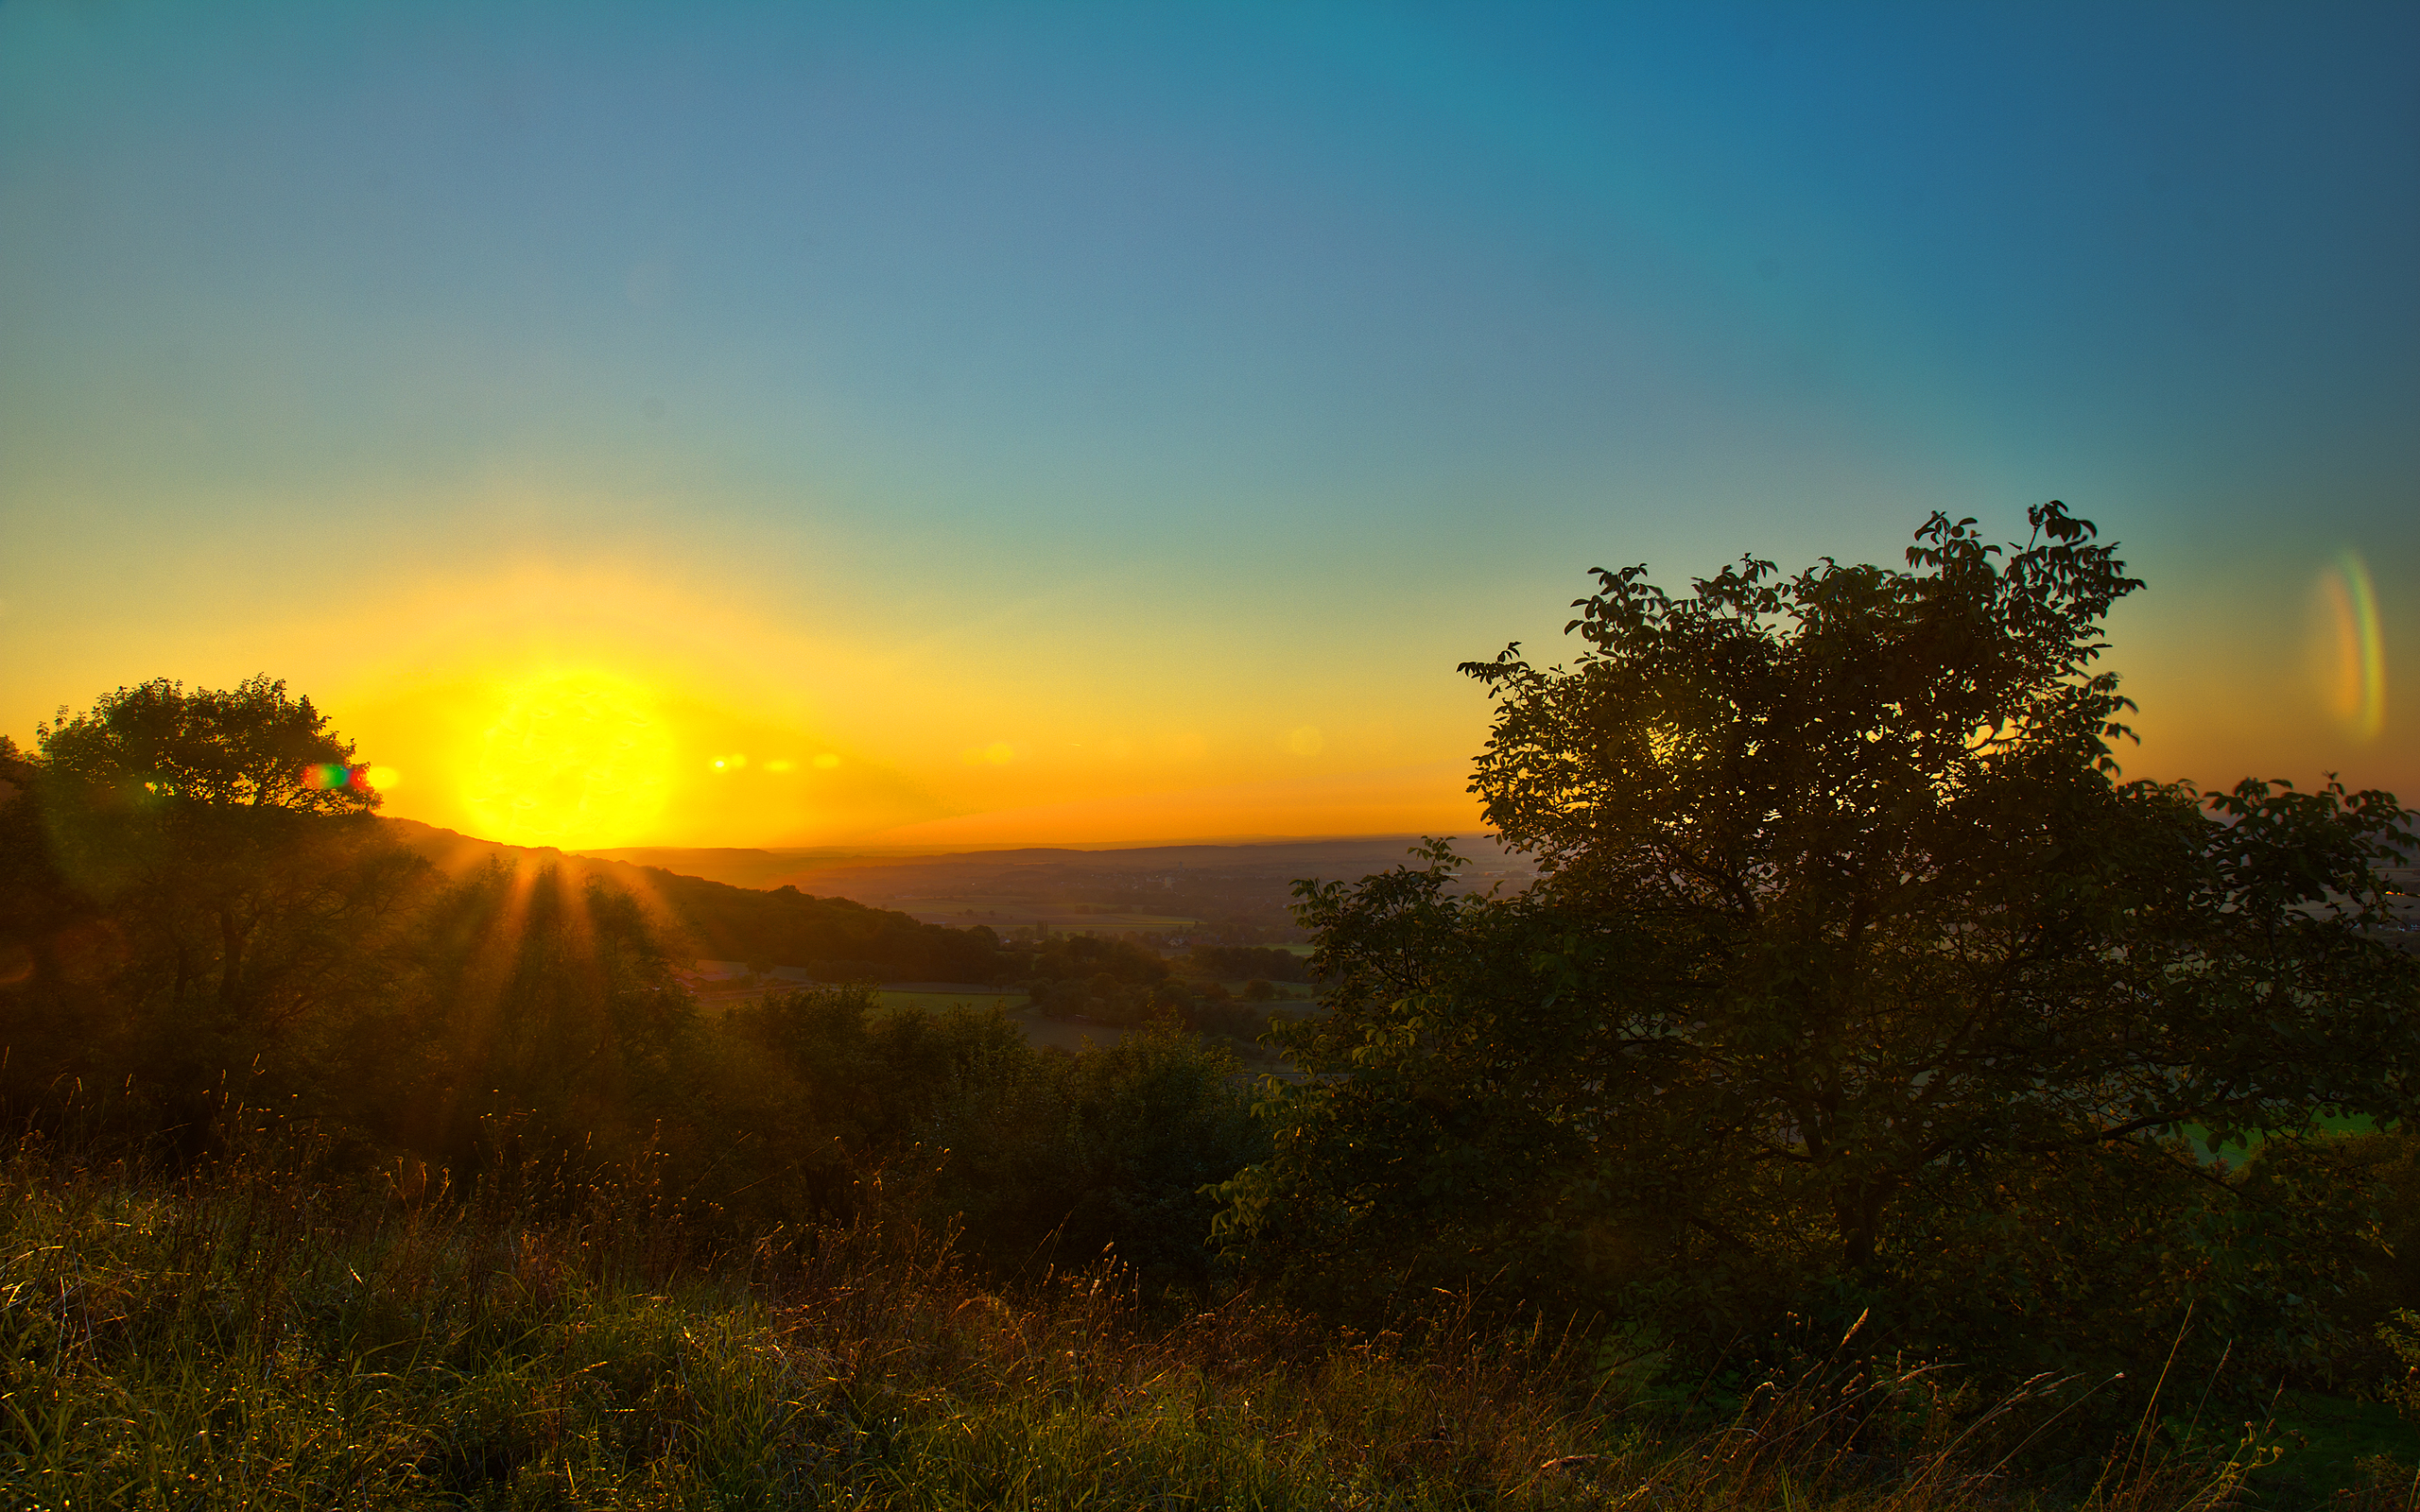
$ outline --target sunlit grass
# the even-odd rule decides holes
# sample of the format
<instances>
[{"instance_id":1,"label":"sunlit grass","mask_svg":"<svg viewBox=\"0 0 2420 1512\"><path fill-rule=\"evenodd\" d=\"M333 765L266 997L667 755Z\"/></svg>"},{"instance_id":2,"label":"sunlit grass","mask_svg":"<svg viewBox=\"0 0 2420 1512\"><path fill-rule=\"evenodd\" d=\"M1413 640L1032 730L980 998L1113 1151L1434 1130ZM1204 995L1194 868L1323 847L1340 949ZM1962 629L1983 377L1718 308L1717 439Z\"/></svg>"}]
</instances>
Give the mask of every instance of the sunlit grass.
<instances>
[{"instance_id":1,"label":"sunlit grass","mask_svg":"<svg viewBox=\"0 0 2420 1512\"><path fill-rule=\"evenodd\" d=\"M1147 1308L1114 1266L1000 1289L963 1269L943 1242L873 1217L709 1254L634 1189L562 1189L516 1172L453 1195L379 1177L319 1182L244 1160L181 1183L141 1179L124 1167L77 1170L28 1150L0 1171L5 1387L0 1481L10 1503L37 1507L1350 1507L1918 1508L2048 1503L1973 1453L1931 1377L1916 1370L1877 1382L1833 1374L1754 1394L1734 1422L1692 1427L1632 1411L1589 1367L1594 1355L1543 1332L1491 1332L1453 1305L1400 1334L1357 1335L1240 1297L1217 1306ZM2066 1486L2056 1503L2150 1509L2216 1506L2236 1491L2243 1460L2221 1450L2198 1462L2127 1453L2099 1484ZM1896 1423L1856 1440L1842 1423Z\"/></svg>"}]
</instances>

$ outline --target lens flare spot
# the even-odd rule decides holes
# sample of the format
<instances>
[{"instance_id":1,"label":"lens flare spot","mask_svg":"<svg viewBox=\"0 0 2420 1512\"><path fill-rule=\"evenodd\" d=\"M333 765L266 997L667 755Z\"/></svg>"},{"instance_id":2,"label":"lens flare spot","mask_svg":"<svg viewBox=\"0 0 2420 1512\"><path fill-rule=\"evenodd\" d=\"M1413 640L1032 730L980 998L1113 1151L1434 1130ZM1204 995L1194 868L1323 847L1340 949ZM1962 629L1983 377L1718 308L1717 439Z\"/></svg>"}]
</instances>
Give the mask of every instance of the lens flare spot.
<instances>
[{"instance_id":1,"label":"lens flare spot","mask_svg":"<svg viewBox=\"0 0 2420 1512\"><path fill-rule=\"evenodd\" d=\"M1004 741L996 741L984 746L967 747L960 752L960 760L969 765L1006 765L1015 759L1015 751L1010 744Z\"/></svg>"},{"instance_id":2,"label":"lens flare spot","mask_svg":"<svg viewBox=\"0 0 2420 1512\"><path fill-rule=\"evenodd\" d=\"M521 845L549 845L569 849L621 844L642 833L665 809L673 756L670 738L647 690L624 679L598 672L557 672L532 677L503 691L498 713L475 742L464 793L465 804L490 838Z\"/></svg>"},{"instance_id":3,"label":"lens flare spot","mask_svg":"<svg viewBox=\"0 0 2420 1512\"><path fill-rule=\"evenodd\" d=\"M312 765L303 770L302 782L306 787L322 791L346 790L358 793L388 785L377 781L376 773L392 771L385 767L353 766L339 764Z\"/></svg>"},{"instance_id":4,"label":"lens flare spot","mask_svg":"<svg viewBox=\"0 0 2420 1512\"><path fill-rule=\"evenodd\" d=\"M787 773L795 770L796 763L788 758L774 758L767 761L764 769L769 773Z\"/></svg>"},{"instance_id":5,"label":"lens flare spot","mask_svg":"<svg viewBox=\"0 0 2420 1512\"><path fill-rule=\"evenodd\" d=\"M1303 757L1316 756L1323 749L1324 738L1319 728L1306 725L1295 729L1287 736L1286 748L1292 754Z\"/></svg>"},{"instance_id":6,"label":"lens flare spot","mask_svg":"<svg viewBox=\"0 0 2420 1512\"><path fill-rule=\"evenodd\" d=\"M2377 737L2385 726L2386 675L2384 650L2373 583L2363 560L2348 550L2321 572L2314 586L2309 628L2306 643L2314 689L2331 719L2348 735L2363 742Z\"/></svg>"},{"instance_id":7,"label":"lens flare spot","mask_svg":"<svg viewBox=\"0 0 2420 1512\"><path fill-rule=\"evenodd\" d=\"M371 788L383 792L400 786L403 781L403 774L397 769L390 766L374 765L368 767L365 774L365 780Z\"/></svg>"}]
</instances>

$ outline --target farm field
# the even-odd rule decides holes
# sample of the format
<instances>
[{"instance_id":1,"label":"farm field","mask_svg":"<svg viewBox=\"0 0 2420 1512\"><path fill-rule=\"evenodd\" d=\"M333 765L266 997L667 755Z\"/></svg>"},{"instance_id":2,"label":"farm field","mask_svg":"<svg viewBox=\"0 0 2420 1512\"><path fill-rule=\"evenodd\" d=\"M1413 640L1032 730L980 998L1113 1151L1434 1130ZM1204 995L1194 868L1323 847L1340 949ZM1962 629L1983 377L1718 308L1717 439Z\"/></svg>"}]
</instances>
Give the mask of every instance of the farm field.
<instances>
[{"instance_id":1,"label":"farm field","mask_svg":"<svg viewBox=\"0 0 2420 1512\"><path fill-rule=\"evenodd\" d=\"M910 1011L939 1012L960 1005L977 1008L1001 1007L1016 1017L1015 1011L1027 1003L1028 995L1020 989L937 991L885 988L878 990L874 996L881 1007L889 1012Z\"/></svg>"},{"instance_id":2,"label":"farm field","mask_svg":"<svg viewBox=\"0 0 2420 1512\"><path fill-rule=\"evenodd\" d=\"M959 928L988 927L1000 934L1037 928L1056 934L1135 935L1140 934L1180 934L1199 927L1205 921L1197 916L1120 909L1113 905L1074 902L1046 902L995 895L895 898L887 904L923 922Z\"/></svg>"}]
</instances>

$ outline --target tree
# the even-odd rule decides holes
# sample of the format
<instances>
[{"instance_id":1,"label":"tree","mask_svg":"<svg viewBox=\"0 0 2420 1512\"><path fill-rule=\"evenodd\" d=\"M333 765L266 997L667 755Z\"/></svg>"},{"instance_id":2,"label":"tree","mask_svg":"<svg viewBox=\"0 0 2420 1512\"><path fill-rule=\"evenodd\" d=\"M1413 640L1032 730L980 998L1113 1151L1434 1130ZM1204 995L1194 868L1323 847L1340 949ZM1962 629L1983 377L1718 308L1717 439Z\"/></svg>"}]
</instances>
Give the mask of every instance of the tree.
<instances>
[{"instance_id":1,"label":"tree","mask_svg":"<svg viewBox=\"0 0 2420 1512\"><path fill-rule=\"evenodd\" d=\"M87 713L73 716L61 706L56 723L38 727L38 746L52 773L132 806L191 805L220 811L245 809L326 815L363 813L377 808L380 798L353 761L354 744L337 739L308 697L288 698L284 682L257 675L226 691L184 690L182 684L162 678L102 696Z\"/></svg>"},{"instance_id":2,"label":"tree","mask_svg":"<svg viewBox=\"0 0 2420 1512\"><path fill-rule=\"evenodd\" d=\"M375 990L387 976L375 964L401 901L425 868L415 856L382 840L368 817L378 802L350 743L337 737L307 698L289 698L283 683L260 676L220 692L158 679L102 696L90 711L41 726L29 778L57 885L107 923L113 949L110 1002L131 1009L133 1019L118 1026L162 1077L188 1081L244 1064L330 1003Z\"/></svg>"},{"instance_id":3,"label":"tree","mask_svg":"<svg viewBox=\"0 0 2420 1512\"><path fill-rule=\"evenodd\" d=\"M1634 569L1604 573L1571 624L1587 646L1569 667L1534 667L1516 647L1463 670L1490 686L1498 713L1474 783L1492 825L1541 864L1538 886L1515 898L1457 895L1450 851L1361 883L1300 888L1333 1013L1291 1031L1309 1081L1274 1093L1275 1155L1228 1187L1224 1232L1297 1247L1305 1276L1409 1280L1488 1274L1576 1303L1647 1305L1734 1327L1750 1295L1781 1306L1852 1296L1905 1319L1993 1312L2079 1332L2116 1302L2059 1300L2081 1234L2179 1233L2185 1209L2226 1200L2175 1135L2192 1126L2211 1142L2306 1126L2316 1110L2401 1118L2413 1103L2415 963L2378 939L2389 890L2377 868L2412 842L2411 816L2388 794L2249 782L2223 792L2120 779L2112 748L2130 705L2096 663L2108 608L2141 584L2057 502L2031 510L2032 540L2002 550L1938 513L1918 533L1904 571L1825 561L1789 577L1752 558L1673 597Z\"/></svg>"}]
</instances>

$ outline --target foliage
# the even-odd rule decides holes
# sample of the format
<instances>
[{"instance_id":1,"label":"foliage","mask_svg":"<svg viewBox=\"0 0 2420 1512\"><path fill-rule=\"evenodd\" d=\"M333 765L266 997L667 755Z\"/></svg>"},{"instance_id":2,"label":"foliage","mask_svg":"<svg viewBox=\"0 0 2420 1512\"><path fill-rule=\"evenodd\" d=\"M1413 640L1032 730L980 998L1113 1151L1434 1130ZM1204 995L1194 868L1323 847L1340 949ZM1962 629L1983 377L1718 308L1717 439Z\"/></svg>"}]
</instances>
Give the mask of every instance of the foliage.
<instances>
[{"instance_id":1,"label":"foliage","mask_svg":"<svg viewBox=\"0 0 2420 1512\"><path fill-rule=\"evenodd\" d=\"M0 1104L12 1123L203 1158L226 1137L229 1107L270 1104L336 1130L357 1162L402 1155L460 1183L534 1164L576 1184L606 1170L645 1171L667 1202L705 1230L736 1235L856 1211L883 1181L935 1222L959 1225L969 1253L1009 1270L1034 1261L1084 1264L1114 1246L1157 1287L1208 1280L1206 1183L1229 1173L1258 1148L1228 1057L1168 1029L1080 1057L1042 1053L998 1013L883 1014L861 988L779 995L716 1018L701 1014L670 971L659 914L580 868L495 863L449 880L385 839L352 752L308 703L258 678L227 694L148 682L44 728L40 753L0 752L0 877L14 963L0 982ZM797 894L754 894L768 919L838 932L827 945L930 965L927 934L961 938L984 971L999 964L994 939ZM1166 979L1158 956L1114 941L1046 946L1044 959L1089 962L1112 990L1131 990L1113 971Z\"/></svg>"},{"instance_id":2,"label":"foliage","mask_svg":"<svg viewBox=\"0 0 2420 1512\"><path fill-rule=\"evenodd\" d=\"M2386 1396L2408 1417L2420 1421L2420 1314L2406 1308L2397 1310L2377 1327L2377 1336L2392 1351L2402 1369L2400 1378L2389 1381Z\"/></svg>"},{"instance_id":3,"label":"foliage","mask_svg":"<svg viewBox=\"0 0 2420 1512\"><path fill-rule=\"evenodd\" d=\"M2326 1312L2328 1336L2311 1342L2333 1348L2313 1381L2333 1389L2364 1391L2404 1368L2379 1333L2397 1310L2420 1306L2420 1133L2408 1125L2396 1131L2310 1131L2267 1140L2251 1153L2241 1182L2268 1211L2295 1211L2321 1225L2299 1247L2300 1268L2279 1281L2295 1294L2312 1297Z\"/></svg>"},{"instance_id":4,"label":"foliage","mask_svg":"<svg viewBox=\"0 0 2420 1512\"><path fill-rule=\"evenodd\" d=\"M239 1119L246 1132L225 1159L169 1181L128 1166L81 1167L37 1148L0 1160L0 1487L10 1505L391 1508L1161 1505L1280 1509L1651 1506L1676 1512L1767 1507L1917 1512L1976 1503L2041 1504L2008 1479L1993 1431L1964 1435L1939 1373L1907 1369L1866 1380L1822 1366L1765 1383L1735 1417L1703 1432L1637 1430L1593 1386L1587 1355L1548 1332L1493 1332L1450 1300L1396 1332L1356 1336L1248 1298L1164 1315L1138 1307L1126 1272L1100 1264L1003 1292L965 1267L929 1234L876 1208L843 1227L805 1228L719 1254L700 1247L642 1183L547 1193L534 1172L494 1171L463 1191L329 1177L322 1147L302 1131ZM2187 1512L2238 1495L2243 1459L2222 1448L2200 1460L2152 1455L2083 1470L2059 1503L2099 1512ZM2046 1403L2004 1402L1995 1422L2025 1425Z\"/></svg>"},{"instance_id":5,"label":"foliage","mask_svg":"<svg viewBox=\"0 0 2420 1512\"><path fill-rule=\"evenodd\" d=\"M378 794L357 778L354 743L337 740L308 698L288 698L285 683L258 675L229 690L185 692L181 683L160 679L105 696L81 716L62 706L55 722L38 727L38 745L51 777L99 795L87 808L101 814L244 809L325 815L362 813L378 807ZM345 781L328 782L320 768L342 767Z\"/></svg>"},{"instance_id":6,"label":"foliage","mask_svg":"<svg viewBox=\"0 0 2420 1512\"><path fill-rule=\"evenodd\" d=\"M2414 963L2377 938L2390 892L2377 868L2412 842L2411 817L2389 795L2250 782L2225 792L2119 780L2110 748L2128 705L2095 662L2107 609L2139 584L2056 503L2032 510L2033 540L2004 551L1938 514L1919 531L1905 571L1826 562L1787 578L1753 559L1672 597L1634 569L1605 574L1573 623L1588 647L1571 667L1536 668L1516 650L1467 667L1499 700L1475 786L1508 842L1539 857L1542 884L1519 897L1456 896L1452 854L1435 847L1418 868L1299 890L1333 1014L1303 1022L1288 1043L1310 1078L1268 1104L1275 1155L1225 1188L1224 1231L1317 1294L1368 1306L1458 1279L1497 1277L1516 1297L1657 1318L1709 1347L1791 1312L1830 1318L1876 1309L1878 1337L2031 1367L2154 1363L2193 1312L2211 1351L2235 1339L2271 1362L2301 1358L2326 1326L2312 1297L2279 1283L2327 1228L2288 1185L2256 1186L2208 1170L2176 1134L2195 1123L2212 1142L2304 1126L2317 1110L2404 1117L2414 1096Z\"/></svg>"},{"instance_id":7,"label":"foliage","mask_svg":"<svg viewBox=\"0 0 2420 1512\"><path fill-rule=\"evenodd\" d=\"M430 1158L471 1167L516 1152L483 1148L482 1119L509 1110L516 1143L542 1151L590 1145L599 1160L622 1160L686 1125L673 1072L697 1029L695 1008L672 980L661 947L634 901L591 878L577 883L552 866L523 872L492 866L441 891L411 922L409 974L394 998L400 1008L373 1022L356 1022L344 1044L329 1046L313 1081L317 1091L342 1090L346 1121Z\"/></svg>"},{"instance_id":8,"label":"foliage","mask_svg":"<svg viewBox=\"0 0 2420 1512\"><path fill-rule=\"evenodd\" d=\"M1264 978L1273 982L1308 982L1313 979L1306 957L1280 947L1195 944L1190 950L1188 965L1195 974L1213 980L1228 981Z\"/></svg>"},{"instance_id":9,"label":"foliage","mask_svg":"<svg viewBox=\"0 0 2420 1512\"><path fill-rule=\"evenodd\" d=\"M389 977L401 917L426 877L424 865L379 834L369 816L379 799L309 699L289 698L283 683L256 677L229 691L191 690L163 679L115 691L86 712L40 727L38 760L16 759L11 784L26 791L0 821L0 887L22 904L0 928L15 935L26 970L5 1006L10 1043L36 1053L9 1080L22 1090L25 1072L43 1069L112 1081L137 1074L171 1121L191 1117L230 1072L287 1069L330 1016L378 997Z\"/></svg>"},{"instance_id":10,"label":"foliage","mask_svg":"<svg viewBox=\"0 0 2420 1512\"><path fill-rule=\"evenodd\" d=\"M1055 1262L1082 1263L1114 1249L1152 1287L1206 1281L1213 1264L1206 1246L1212 1205L1200 1189L1249 1161L1261 1148L1227 1057L1165 1026L1127 1036L1114 1046L1073 1057L1036 1051L998 1011L877 1016L862 989L822 989L773 996L735 1017L734 1026L795 1080L786 1105L798 1109L815 1148L827 1152L819 1193L825 1211L847 1211L843 1175L884 1166L898 1193L910 1193L929 1222L958 1224L971 1252L1004 1269Z\"/></svg>"}]
</instances>

